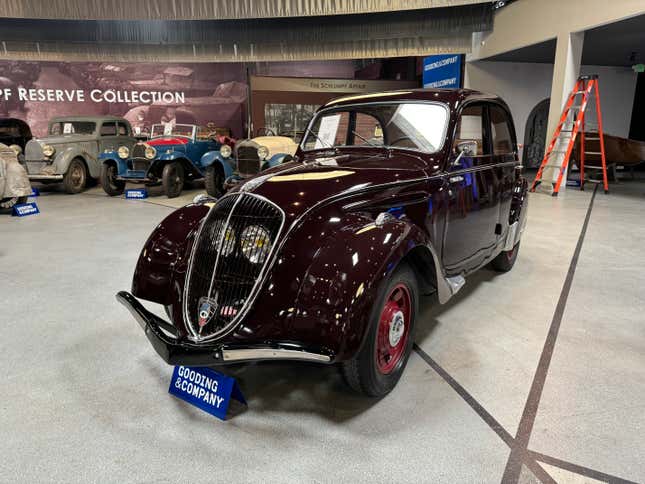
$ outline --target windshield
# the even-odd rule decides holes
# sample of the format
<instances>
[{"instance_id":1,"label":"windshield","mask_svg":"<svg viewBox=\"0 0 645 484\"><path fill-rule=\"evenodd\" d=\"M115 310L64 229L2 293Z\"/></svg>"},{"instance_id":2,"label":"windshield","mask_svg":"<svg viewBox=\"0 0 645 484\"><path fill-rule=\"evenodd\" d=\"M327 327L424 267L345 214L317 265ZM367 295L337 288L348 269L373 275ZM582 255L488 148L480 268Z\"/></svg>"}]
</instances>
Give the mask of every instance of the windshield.
<instances>
[{"instance_id":1,"label":"windshield","mask_svg":"<svg viewBox=\"0 0 645 484\"><path fill-rule=\"evenodd\" d=\"M96 123L83 121L59 121L51 124L49 131L50 136L51 135L85 134L94 134L96 127Z\"/></svg>"},{"instance_id":2,"label":"windshield","mask_svg":"<svg viewBox=\"0 0 645 484\"><path fill-rule=\"evenodd\" d=\"M440 149L444 141L449 111L445 105L436 103L386 103L359 105L324 111L315 117L309 127L306 137L300 146L304 151L319 149L352 146L367 146L394 147L417 150L432 153Z\"/></svg>"},{"instance_id":3,"label":"windshield","mask_svg":"<svg viewBox=\"0 0 645 484\"><path fill-rule=\"evenodd\" d=\"M164 136L181 136L185 137L192 138L194 125L178 124L173 125L168 123L169 124L154 124L152 127L151 136L152 138Z\"/></svg>"}]
</instances>

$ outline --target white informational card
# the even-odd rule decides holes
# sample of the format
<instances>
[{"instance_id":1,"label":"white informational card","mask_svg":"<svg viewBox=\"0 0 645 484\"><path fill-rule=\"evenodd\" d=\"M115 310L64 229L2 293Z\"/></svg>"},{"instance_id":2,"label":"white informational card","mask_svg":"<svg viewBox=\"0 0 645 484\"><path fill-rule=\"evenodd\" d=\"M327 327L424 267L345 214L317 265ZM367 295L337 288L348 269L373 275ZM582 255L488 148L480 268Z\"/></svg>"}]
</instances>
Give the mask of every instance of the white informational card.
<instances>
[{"instance_id":1,"label":"white informational card","mask_svg":"<svg viewBox=\"0 0 645 484\"><path fill-rule=\"evenodd\" d=\"M73 127L72 123L64 123L63 126L63 134L72 134L73 132Z\"/></svg>"},{"instance_id":2,"label":"white informational card","mask_svg":"<svg viewBox=\"0 0 645 484\"><path fill-rule=\"evenodd\" d=\"M320 127L317 134L318 138L315 144L314 149L328 148L334 146L337 133L341 117L341 114L337 114L323 117L320 124Z\"/></svg>"}]
</instances>

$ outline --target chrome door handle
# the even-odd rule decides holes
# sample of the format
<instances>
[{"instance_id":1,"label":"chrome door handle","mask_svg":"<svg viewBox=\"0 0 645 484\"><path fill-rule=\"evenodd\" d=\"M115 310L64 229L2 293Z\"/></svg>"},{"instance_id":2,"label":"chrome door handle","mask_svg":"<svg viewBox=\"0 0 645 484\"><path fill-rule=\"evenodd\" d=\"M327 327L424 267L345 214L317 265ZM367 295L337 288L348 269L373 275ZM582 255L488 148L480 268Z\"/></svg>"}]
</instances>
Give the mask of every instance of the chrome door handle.
<instances>
[{"instance_id":1,"label":"chrome door handle","mask_svg":"<svg viewBox=\"0 0 645 484\"><path fill-rule=\"evenodd\" d=\"M449 180L450 183L456 183L461 182L465 179L464 178L463 176L452 176L454 177L450 177Z\"/></svg>"}]
</instances>

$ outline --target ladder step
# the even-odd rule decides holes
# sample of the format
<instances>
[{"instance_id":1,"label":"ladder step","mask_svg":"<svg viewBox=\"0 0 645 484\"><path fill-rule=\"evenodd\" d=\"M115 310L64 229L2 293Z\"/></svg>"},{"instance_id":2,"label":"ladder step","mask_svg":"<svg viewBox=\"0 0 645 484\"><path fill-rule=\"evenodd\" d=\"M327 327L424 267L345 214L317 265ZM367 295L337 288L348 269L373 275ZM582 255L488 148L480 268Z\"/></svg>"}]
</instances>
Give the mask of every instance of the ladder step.
<instances>
[{"instance_id":1,"label":"ladder step","mask_svg":"<svg viewBox=\"0 0 645 484\"><path fill-rule=\"evenodd\" d=\"M585 166L585 170L603 170L603 168L602 167L594 166Z\"/></svg>"},{"instance_id":2,"label":"ladder step","mask_svg":"<svg viewBox=\"0 0 645 484\"><path fill-rule=\"evenodd\" d=\"M600 152L585 151L584 153L586 154L595 155L602 155L602 153Z\"/></svg>"},{"instance_id":3,"label":"ladder step","mask_svg":"<svg viewBox=\"0 0 645 484\"><path fill-rule=\"evenodd\" d=\"M585 136L585 141L600 140L600 137L589 137Z\"/></svg>"}]
</instances>

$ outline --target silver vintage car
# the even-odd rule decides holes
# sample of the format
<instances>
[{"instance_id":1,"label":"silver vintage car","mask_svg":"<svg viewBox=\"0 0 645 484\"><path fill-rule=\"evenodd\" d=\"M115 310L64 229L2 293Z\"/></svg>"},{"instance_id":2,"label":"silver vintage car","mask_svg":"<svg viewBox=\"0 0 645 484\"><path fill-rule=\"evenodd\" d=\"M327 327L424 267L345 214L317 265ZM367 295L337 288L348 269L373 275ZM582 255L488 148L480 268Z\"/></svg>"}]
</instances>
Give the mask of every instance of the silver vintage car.
<instances>
[{"instance_id":1,"label":"silver vintage car","mask_svg":"<svg viewBox=\"0 0 645 484\"><path fill-rule=\"evenodd\" d=\"M84 191L89 177L98 179L101 171L101 165L98 159L99 153L115 150L122 145L131 148L138 141L133 136L129 122L124 118L109 116L72 116L68 117L57 117L50 120L47 137L30 140L25 149L25 164L30 180L46 183L62 183L66 192L72 194Z\"/></svg>"}]
</instances>

